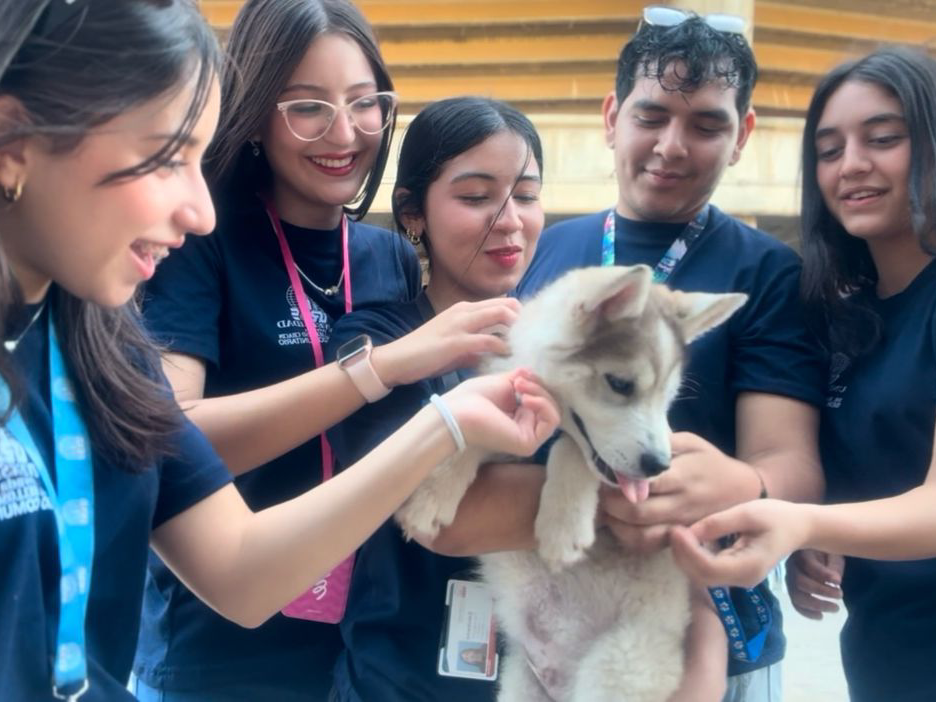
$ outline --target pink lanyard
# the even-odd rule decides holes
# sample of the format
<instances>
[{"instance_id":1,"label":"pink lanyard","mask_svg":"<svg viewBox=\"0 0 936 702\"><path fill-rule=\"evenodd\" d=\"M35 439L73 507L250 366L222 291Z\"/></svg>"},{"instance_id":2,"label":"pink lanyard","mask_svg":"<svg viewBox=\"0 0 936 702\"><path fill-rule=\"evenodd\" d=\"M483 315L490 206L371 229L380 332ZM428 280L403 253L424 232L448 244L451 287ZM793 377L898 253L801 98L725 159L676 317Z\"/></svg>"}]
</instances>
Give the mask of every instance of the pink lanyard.
<instances>
[{"instance_id":1,"label":"pink lanyard","mask_svg":"<svg viewBox=\"0 0 936 702\"><path fill-rule=\"evenodd\" d=\"M310 306L299 276L297 267L282 228L280 218L271 200L263 198L267 213L278 240L286 270L299 307L300 314L311 343L315 367L321 367L324 363L323 346L310 312ZM343 270L345 305L345 314L352 312L351 273L349 255L349 229L347 216L342 213L341 222L343 258ZM333 474L333 453L324 433L321 433L321 444L323 475L323 482L330 479Z\"/></svg>"}]
</instances>

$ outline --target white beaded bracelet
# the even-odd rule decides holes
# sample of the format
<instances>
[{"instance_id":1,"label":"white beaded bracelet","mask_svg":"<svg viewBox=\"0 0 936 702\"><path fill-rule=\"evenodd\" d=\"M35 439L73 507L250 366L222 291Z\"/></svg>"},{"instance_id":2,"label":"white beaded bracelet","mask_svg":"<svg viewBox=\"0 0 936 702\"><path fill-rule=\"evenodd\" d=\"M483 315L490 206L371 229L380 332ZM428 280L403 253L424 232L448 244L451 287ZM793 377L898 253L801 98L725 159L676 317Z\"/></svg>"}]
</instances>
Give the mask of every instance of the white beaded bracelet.
<instances>
[{"instance_id":1,"label":"white beaded bracelet","mask_svg":"<svg viewBox=\"0 0 936 702\"><path fill-rule=\"evenodd\" d=\"M456 419L443 399L437 394L431 394L430 399L431 403L435 406L448 428L456 445L457 453L463 452L466 448L466 443L460 427Z\"/></svg>"}]
</instances>

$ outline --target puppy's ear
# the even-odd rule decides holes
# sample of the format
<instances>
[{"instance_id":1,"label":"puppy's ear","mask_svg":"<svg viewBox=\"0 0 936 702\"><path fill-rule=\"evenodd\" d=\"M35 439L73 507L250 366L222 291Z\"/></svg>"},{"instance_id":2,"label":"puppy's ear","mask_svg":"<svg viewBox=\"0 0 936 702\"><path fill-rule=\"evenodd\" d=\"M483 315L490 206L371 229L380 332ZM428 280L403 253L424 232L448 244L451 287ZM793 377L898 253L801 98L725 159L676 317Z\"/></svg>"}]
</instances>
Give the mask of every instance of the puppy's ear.
<instances>
[{"instance_id":1,"label":"puppy's ear","mask_svg":"<svg viewBox=\"0 0 936 702\"><path fill-rule=\"evenodd\" d=\"M746 303L748 296L742 293L729 293L719 294L709 293L672 291L671 297L674 307L676 321L681 328L687 343L691 342L702 334L727 320L733 313Z\"/></svg>"},{"instance_id":2,"label":"puppy's ear","mask_svg":"<svg viewBox=\"0 0 936 702\"><path fill-rule=\"evenodd\" d=\"M585 290L587 296L582 308L587 318L594 319L598 317L611 322L627 318L635 318L642 314L647 302L652 281L652 270L644 264L630 267L618 266L598 269L595 282L591 290Z\"/></svg>"}]
</instances>

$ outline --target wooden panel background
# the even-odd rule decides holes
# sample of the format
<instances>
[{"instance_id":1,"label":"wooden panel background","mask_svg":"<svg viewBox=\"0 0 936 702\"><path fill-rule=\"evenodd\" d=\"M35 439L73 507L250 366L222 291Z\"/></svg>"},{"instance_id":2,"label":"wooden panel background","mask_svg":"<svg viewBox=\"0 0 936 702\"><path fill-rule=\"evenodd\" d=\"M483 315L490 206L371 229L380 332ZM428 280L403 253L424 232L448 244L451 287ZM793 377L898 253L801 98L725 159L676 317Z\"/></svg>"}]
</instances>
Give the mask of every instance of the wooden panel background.
<instances>
[{"instance_id":1,"label":"wooden panel background","mask_svg":"<svg viewBox=\"0 0 936 702\"><path fill-rule=\"evenodd\" d=\"M477 93L505 99L534 112L593 112L613 83L615 62L619 48L635 29L641 9L649 0L510 0L358 0L357 4L374 25L407 113L430 101L452 94ZM796 0L782 2L754 1L754 47L762 74L753 100L760 114L802 114L816 78L839 62L866 52L883 43L910 44L936 50L936 0ZM230 26L242 2L234 0L201 0L203 12L222 34Z\"/></svg>"}]
</instances>

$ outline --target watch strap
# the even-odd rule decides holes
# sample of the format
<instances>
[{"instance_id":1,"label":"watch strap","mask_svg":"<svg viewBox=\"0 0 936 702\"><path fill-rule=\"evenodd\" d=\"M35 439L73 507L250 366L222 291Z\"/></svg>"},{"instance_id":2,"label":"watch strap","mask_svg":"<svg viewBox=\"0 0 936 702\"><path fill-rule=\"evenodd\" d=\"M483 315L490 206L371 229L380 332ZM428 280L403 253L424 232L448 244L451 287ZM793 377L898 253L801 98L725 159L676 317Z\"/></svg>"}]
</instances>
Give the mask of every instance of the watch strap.
<instances>
[{"instance_id":1,"label":"watch strap","mask_svg":"<svg viewBox=\"0 0 936 702\"><path fill-rule=\"evenodd\" d=\"M342 357L341 347L338 351L338 364L348 375L355 386L364 398L370 403L376 402L389 394L390 390L382 381L373 366L371 359L372 347L369 337L363 335L351 343L362 339L366 344L363 349L358 348L348 357Z\"/></svg>"}]
</instances>

